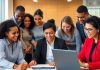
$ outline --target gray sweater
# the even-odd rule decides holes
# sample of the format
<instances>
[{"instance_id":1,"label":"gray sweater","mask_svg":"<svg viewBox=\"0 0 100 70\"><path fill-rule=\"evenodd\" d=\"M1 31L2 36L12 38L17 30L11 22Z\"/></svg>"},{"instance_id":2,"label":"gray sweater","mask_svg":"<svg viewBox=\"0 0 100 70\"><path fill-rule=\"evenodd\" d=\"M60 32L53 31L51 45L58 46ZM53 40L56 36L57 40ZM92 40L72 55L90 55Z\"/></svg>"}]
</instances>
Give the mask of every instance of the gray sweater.
<instances>
[{"instance_id":1,"label":"gray sweater","mask_svg":"<svg viewBox=\"0 0 100 70\"><path fill-rule=\"evenodd\" d=\"M72 43L71 47L67 48L70 50L76 50L78 53L80 51L82 43L81 40L78 30L75 28L73 35L70 37L69 37L61 31L61 28L60 28L56 31L56 35L57 37L62 39L66 41L67 43L67 41L72 42Z\"/></svg>"}]
</instances>

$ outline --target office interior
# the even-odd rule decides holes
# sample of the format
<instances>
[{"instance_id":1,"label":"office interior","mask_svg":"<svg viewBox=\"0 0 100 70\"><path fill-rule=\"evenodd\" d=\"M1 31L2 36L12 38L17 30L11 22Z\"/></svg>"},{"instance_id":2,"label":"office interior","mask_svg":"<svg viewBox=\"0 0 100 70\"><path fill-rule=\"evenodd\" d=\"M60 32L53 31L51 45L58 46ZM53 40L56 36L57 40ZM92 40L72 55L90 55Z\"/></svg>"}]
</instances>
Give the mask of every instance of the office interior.
<instances>
[{"instance_id":1,"label":"office interior","mask_svg":"<svg viewBox=\"0 0 100 70\"><path fill-rule=\"evenodd\" d=\"M16 7L16 6L21 5L25 7L26 11L26 13L29 13L33 15L34 11L39 8L42 10L43 10L44 15L43 20L46 21L49 19L53 18L54 19L55 19L57 27L58 26L60 26L61 20L64 16L71 16L74 22L74 24L76 23L77 19L76 10L78 6L83 4L87 6L89 10L90 13L97 16L100 16L100 10L98 2L99 4L100 2L99 0L91 0L93 1L89 0L0 0L1 1L0 4L1 2L0 6L1 4L0 8L1 6L0 10L1 10L0 14L1 14L0 18L0 22L11 17L12 17L13 14Z\"/></svg>"}]
</instances>

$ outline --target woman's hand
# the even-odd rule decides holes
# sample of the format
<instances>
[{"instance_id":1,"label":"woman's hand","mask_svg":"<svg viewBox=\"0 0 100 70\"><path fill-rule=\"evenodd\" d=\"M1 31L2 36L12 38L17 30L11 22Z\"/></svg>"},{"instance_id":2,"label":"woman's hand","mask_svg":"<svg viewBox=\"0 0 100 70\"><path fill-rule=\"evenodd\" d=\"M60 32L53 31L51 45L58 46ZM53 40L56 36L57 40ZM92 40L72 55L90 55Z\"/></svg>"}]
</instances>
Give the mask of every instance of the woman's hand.
<instances>
[{"instance_id":1,"label":"woman's hand","mask_svg":"<svg viewBox=\"0 0 100 70\"><path fill-rule=\"evenodd\" d=\"M69 46L73 45L72 44L72 42L66 41L66 45Z\"/></svg>"},{"instance_id":2,"label":"woman's hand","mask_svg":"<svg viewBox=\"0 0 100 70\"><path fill-rule=\"evenodd\" d=\"M53 61L49 63L49 65L54 66L56 66L55 62Z\"/></svg>"},{"instance_id":3,"label":"woman's hand","mask_svg":"<svg viewBox=\"0 0 100 70\"><path fill-rule=\"evenodd\" d=\"M33 47L36 48L37 42L35 41L31 43L35 46Z\"/></svg>"},{"instance_id":4,"label":"woman's hand","mask_svg":"<svg viewBox=\"0 0 100 70\"><path fill-rule=\"evenodd\" d=\"M29 66L36 65L38 63L34 60L32 60L29 64Z\"/></svg>"},{"instance_id":5,"label":"woman's hand","mask_svg":"<svg viewBox=\"0 0 100 70\"><path fill-rule=\"evenodd\" d=\"M88 69L89 67L88 63L82 62L79 60L80 68Z\"/></svg>"},{"instance_id":6,"label":"woman's hand","mask_svg":"<svg viewBox=\"0 0 100 70\"><path fill-rule=\"evenodd\" d=\"M28 53L26 54L31 53L31 48L33 47L28 47L25 49L25 53Z\"/></svg>"},{"instance_id":7,"label":"woman's hand","mask_svg":"<svg viewBox=\"0 0 100 70\"><path fill-rule=\"evenodd\" d=\"M25 63L17 65L18 66L15 68L13 69L18 70L26 70L28 68L28 64L23 64Z\"/></svg>"}]
</instances>

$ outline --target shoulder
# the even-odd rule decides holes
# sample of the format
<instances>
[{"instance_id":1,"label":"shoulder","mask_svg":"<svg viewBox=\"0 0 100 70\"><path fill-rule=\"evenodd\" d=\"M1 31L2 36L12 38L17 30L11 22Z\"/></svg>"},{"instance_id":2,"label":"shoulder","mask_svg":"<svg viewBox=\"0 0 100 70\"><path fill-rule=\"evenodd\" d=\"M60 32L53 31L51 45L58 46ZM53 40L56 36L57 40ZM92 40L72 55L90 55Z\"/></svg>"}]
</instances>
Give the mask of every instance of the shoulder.
<instances>
[{"instance_id":1,"label":"shoulder","mask_svg":"<svg viewBox=\"0 0 100 70\"><path fill-rule=\"evenodd\" d=\"M61 28L59 28L58 27L57 32L61 32Z\"/></svg>"},{"instance_id":2,"label":"shoulder","mask_svg":"<svg viewBox=\"0 0 100 70\"><path fill-rule=\"evenodd\" d=\"M41 39L36 42L38 43L42 43L46 42L46 39L44 38Z\"/></svg>"},{"instance_id":3,"label":"shoulder","mask_svg":"<svg viewBox=\"0 0 100 70\"><path fill-rule=\"evenodd\" d=\"M78 35L79 33L78 29L75 27L74 32L75 35Z\"/></svg>"},{"instance_id":4,"label":"shoulder","mask_svg":"<svg viewBox=\"0 0 100 70\"><path fill-rule=\"evenodd\" d=\"M16 43L18 47L18 48L22 48L22 45L20 40L19 39Z\"/></svg>"},{"instance_id":5,"label":"shoulder","mask_svg":"<svg viewBox=\"0 0 100 70\"><path fill-rule=\"evenodd\" d=\"M76 23L76 27L77 27L81 24L80 23L78 20Z\"/></svg>"},{"instance_id":6,"label":"shoulder","mask_svg":"<svg viewBox=\"0 0 100 70\"><path fill-rule=\"evenodd\" d=\"M3 47L7 45L6 41L4 39L0 39L0 49L1 49L5 48Z\"/></svg>"},{"instance_id":7,"label":"shoulder","mask_svg":"<svg viewBox=\"0 0 100 70\"><path fill-rule=\"evenodd\" d=\"M1 45L5 44L6 44L6 43L5 39L0 39L0 44L3 44Z\"/></svg>"},{"instance_id":8,"label":"shoulder","mask_svg":"<svg viewBox=\"0 0 100 70\"><path fill-rule=\"evenodd\" d=\"M56 36L57 34L58 36L63 34L62 30L60 29L62 28L58 28L56 32Z\"/></svg>"},{"instance_id":9,"label":"shoulder","mask_svg":"<svg viewBox=\"0 0 100 70\"><path fill-rule=\"evenodd\" d=\"M55 36L55 41L59 42L60 43L64 42L64 40L60 38L56 37Z\"/></svg>"},{"instance_id":10,"label":"shoulder","mask_svg":"<svg viewBox=\"0 0 100 70\"><path fill-rule=\"evenodd\" d=\"M93 43L94 39L92 38L88 38L88 36L85 40L85 44L89 44Z\"/></svg>"}]
</instances>

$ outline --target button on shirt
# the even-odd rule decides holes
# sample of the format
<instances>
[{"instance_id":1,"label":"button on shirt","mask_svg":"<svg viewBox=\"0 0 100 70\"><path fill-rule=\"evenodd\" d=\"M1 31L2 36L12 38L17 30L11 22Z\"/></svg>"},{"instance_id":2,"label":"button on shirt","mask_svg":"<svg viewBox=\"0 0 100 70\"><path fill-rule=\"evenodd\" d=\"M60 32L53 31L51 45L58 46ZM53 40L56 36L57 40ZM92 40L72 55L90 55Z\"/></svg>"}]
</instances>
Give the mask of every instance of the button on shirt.
<instances>
[{"instance_id":1,"label":"button on shirt","mask_svg":"<svg viewBox=\"0 0 100 70\"><path fill-rule=\"evenodd\" d=\"M47 52L46 57L47 63L46 61L47 64L54 60L53 56L52 49L54 49L54 40L50 45L47 41Z\"/></svg>"},{"instance_id":2,"label":"button on shirt","mask_svg":"<svg viewBox=\"0 0 100 70\"><path fill-rule=\"evenodd\" d=\"M12 68L13 68L13 65L17 62L19 64L23 63L24 62L25 62L22 51L21 42L17 41L19 42L15 42L12 46L13 46L12 48L8 40L6 39L0 39L0 68L9 68L7 69Z\"/></svg>"}]
</instances>

